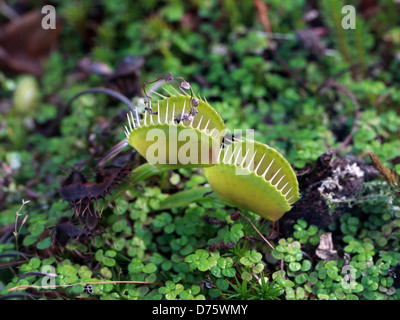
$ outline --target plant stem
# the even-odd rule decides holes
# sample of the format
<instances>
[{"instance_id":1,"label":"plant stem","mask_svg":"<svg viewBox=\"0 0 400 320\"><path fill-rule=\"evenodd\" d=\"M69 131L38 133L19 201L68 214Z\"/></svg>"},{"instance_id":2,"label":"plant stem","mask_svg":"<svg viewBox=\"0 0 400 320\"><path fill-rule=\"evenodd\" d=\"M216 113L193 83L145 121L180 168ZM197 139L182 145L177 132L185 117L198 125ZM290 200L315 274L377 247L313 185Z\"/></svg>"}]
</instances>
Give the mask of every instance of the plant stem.
<instances>
[{"instance_id":1,"label":"plant stem","mask_svg":"<svg viewBox=\"0 0 400 320\"><path fill-rule=\"evenodd\" d=\"M244 214L239 211L238 211L252 226L265 242L273 249L275 249L273 245L264 237L254 225Z\"/></svg>"},{"instance_id":2,"label":"plant stem","mask_svg":"<svg viewBox=\"0 0 400 320\"><path fill-rule=\"evenodd\" d=\"M13 233L15 237L15 242L17 254L17 259L19 259L19 254L18 241L18 237L22 227L24 223L25 223L28 216L25 216L23 220L20 225L19 230L18 227L18 219L21 215L20 216L20 212L25 204L29 203L31 201L24 201L24 199L22 199L22 204L19 209L16 213L16 217L15 222L14 231Z\"/></svg>"},{"instance_id":3,"label":"plant stem","mask_svg":"<svg viewBox=\"0 0 400 320\"><path fill-rule=\"evenodd\" d=\"M83 282L71 284L48 286L25 285L22 285L10 288L8 291L12 291L23 290L29 288L40 289L44 289L51 288L49 289L58 288L63 288L70 287L78 285L84 285L91 284L89 285L102 284L110 284L108 283L119 284L123 283L132 284L148 284L148 285L152 284L161 285L161 283L150 282L142 281L100 281L98 282Z\"/></svg>"}]
</instances>

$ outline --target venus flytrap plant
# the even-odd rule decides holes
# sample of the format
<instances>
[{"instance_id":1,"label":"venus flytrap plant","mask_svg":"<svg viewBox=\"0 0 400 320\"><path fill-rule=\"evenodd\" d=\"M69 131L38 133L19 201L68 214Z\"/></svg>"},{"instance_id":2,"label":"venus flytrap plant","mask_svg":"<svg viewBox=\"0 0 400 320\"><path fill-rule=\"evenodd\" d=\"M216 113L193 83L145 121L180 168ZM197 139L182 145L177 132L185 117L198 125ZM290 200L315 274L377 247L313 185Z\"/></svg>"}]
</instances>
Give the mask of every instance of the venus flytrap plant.
<instances>
[{"instance_id":1,"label":"venus flytrap plant","mask_svg":"<svg viewBox=\"0 0 400 320\"><path fill-rule=\"evenodd\" d=\"M274 221L278 220L283 214L291 209L291 205L299 199L299 192L297 179L291 167L281 154L274 149L264 144L254 141L244 140L235 142L221 150L218 163L214 167L205 168L204 173L215 193L223 198L228 200L239 206L254 212L265 218Z\"/></svg>"},{"instance_id":2,"label":"venus flytrap plant","mask_svg":"<svg viewBox=\"0 0 400 320\"><path fill-rule=\"evenodd\" d=\"M206 100L195 95L189 83L184 81L179 85L180 93L171 86L174 93L167 92L167 96L152 91L159 98L152 101L145 91L146 105L143 112L124 97L112 91L95 88L87 90L74 96L70 101L85 93L104 93L119 100L129 107L125 129L126 138L109 151L99 163L105 163L129 145L149 162L131 171L132 182L136 183L150 176L173 169L202 168L211 188L220 199L224 205L247 209L269 220L276 221L286 212L290 210L292 205L299 197L299 190L296 175L285 158L274 149L264 144L248 139L231 139L228 144L223 142L227 129L219 114ZM217 297L234 283L221 278L232 279L240 275L243 280L242 285L259 280L265 265L261 261L261 254L250 251L237 261L242 268L235 267L233 259L209 253L205 250L197 250L195 254L189 254L183 263L178 255L187 255L196 247L194 242L189 243L187 239L194 235L202 214L201 210L194 210L193 215L189 212L192 208L187 208L181 229L177 219L167 212L163 212L153 220L152 227L163 230L161 238L156 239L173 253L175 264L165 265L147 264L139 278L133 280L141 280L147 273L155 275L153 267L179 272L180 268L189 268L193 271L206 272L218 280L218 285L209 292L210 296ZM96 253L96 260L103 265L99 273L106 279L111 277L111 269L117 268L119 259L114 250L104 250L99 247ZM244 235L241 224L237 223L224 233L224 243L237 243ZM143 235L135 228L135 237L141 243L131 244L136 247L129 250L129 255L143 259L145 249ZM126 224L116 221L113 225L113 232L124 232ZM196 292L184 291L180 298L194 298ZM157 211L161 206L155 204L156 200L152 195L149 206ZM247 217L243 215L268 245L274 249ZM170 294L170 299L177 296L173 292L160 290L165 294ZM171 209L168 204L163 201L164 209ZM181 238L173 239L175 233L179 234ZM125 213L119 211L114 214L121 216ZM184 90L191 90L189 95ZM188 225L187 221L194 221Z\"/></svg>"},{"instance_id":3,"label":"venus flytrap plant","mask_svg":"<svg viewBox=\"0 0 400 320\"><path fill-rule=\"evenodd\" d=\"M177 92L175 96L171 93L169 97L158 94L162 98L156 102L156 107L149 101L151 112L146 111L141 120L137 112L128 114L128 126L125 126L125 133L129 144L134 148L150 163L160 167L180 168L185 167L201 167L212 166L216 161L216 155L218 154L226 127L221 118L206 100L194 98L188 94L183 95ZM192 111L196 108L196 112Z\"/></svg>"},{"instance_id":4,"label":"venus flytrap plant","mask_svg":"<svg viewBox=\"0 0 400 320\"><path fill-rule=\"evenodd\" d=\"M213 190L219 196L225 200L231 201L235 205L250 210L269 220L276 221L286 212L290 210L293 203L299 199L299 192L297 178L286 159L274 149L264 144L250 140L236 141L232 138L232 143L226 146L222 144L227 128L220 116L212 106L204 99L198 98L194 93L190 84L180 77L174 77L169 73L166 77L157 79L151 83L161 81L170 82L174 79L183 80L179 86L180 92L171 86L175 93L171 93L166 90L169 96L165 96L152 90L159 98L154 105L145 91L146 83L143 87L147 105L144 114L140 116L138 110L126 98L114 92L95 89L90 89L76 95L70 101L85 93L104 93L118 99L130 108L131 112L127 114L127 125L125 129L126 139L122 141L101 160L111 158L129 144L139 152L149 163L160 169L195 168L204 168L205 175ZM190 89L190 95L184 91Z\"/></svg>"}]
</instances>

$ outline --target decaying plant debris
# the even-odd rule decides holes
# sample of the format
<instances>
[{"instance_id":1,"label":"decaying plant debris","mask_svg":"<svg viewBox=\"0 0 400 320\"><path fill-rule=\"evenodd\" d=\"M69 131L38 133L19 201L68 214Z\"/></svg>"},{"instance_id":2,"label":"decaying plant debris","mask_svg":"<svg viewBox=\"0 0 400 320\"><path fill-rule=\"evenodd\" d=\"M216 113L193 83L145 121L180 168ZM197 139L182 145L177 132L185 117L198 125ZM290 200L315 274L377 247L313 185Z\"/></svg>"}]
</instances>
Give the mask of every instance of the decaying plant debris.
<instances>
[{"instance_id":1,"label":"decaying plant debris","mask_svg":"<svg viewBox=\"0 0 400 320\"><path fill-rule=\"evenodd\" d=\"M290 230L297 219L304 219L311 224L316 225L321 228L326 228L340 217L350 206L344 201L339 201L356 196L361 190L363 183L378 178L378 172L375 167L361 159L350 157L344 158L334 157L333 152L328 152L321 155L313 165L311 165L298 174L300 189L304 191L299 201L295 204L289 215L284 216L280 221L281 229L286 235ZM332 212L327 203L329 199L339 202Z\"/></svg>"}]
</instances>

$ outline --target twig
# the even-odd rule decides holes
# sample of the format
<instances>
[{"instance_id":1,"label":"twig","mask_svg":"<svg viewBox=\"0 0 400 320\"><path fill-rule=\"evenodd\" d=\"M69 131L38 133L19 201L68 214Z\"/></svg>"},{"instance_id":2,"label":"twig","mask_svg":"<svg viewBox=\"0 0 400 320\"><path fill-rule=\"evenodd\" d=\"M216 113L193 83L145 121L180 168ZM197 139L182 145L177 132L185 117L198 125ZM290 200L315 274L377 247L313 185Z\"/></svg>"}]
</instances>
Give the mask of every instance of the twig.
<instances>
[{"instance_id":1,"label":"twig","mask_svg":"<svg viewBox=\"0 0 400 320\"><path fill-rule=\"evenodd\" d=\"M0 3L0 12L11 21L18 19L20 16L14 9L5 2L5 0L1 0Z\"/></svg>"},{"instance_id":2,"label":"twig","mask_svg":"<svg viewBox=\"0 0 400 320\"><path fill-rule=\"evenodd\" d=\"M128 98L117 91L111 89L100 87L96 87L98 88L90 88L82 91L74 95L67 103L65 107L66 110L70 105L71 105L74 100L81 96L85 94L92 93L102 93L110 96L116 99L117 99L124 104L134 113L136 112L136 108Z\"/></svg>"},{"instance_id":3,"label":"twig","mask_svg":"<svg viewBox=\"0 0 400 320\"><path fill-rule=\"evenodd\" d=\"M148 284L148 285L152 284L159 285L163 285L160 283L141 281L100 281L98 282L84 282L71 284L61 285L35 286L37 285L22 285L10 288L8 291L14 291L23 290L28 288L39 289L46 289L63 288L70 287L78 285L84 285L91 284L89 285L102 284L110 284L108 283L117 284L123 283L132 284Z\"/></svg>"},{"instance_id":4,"label":"twig","mask_svg":"<svg viewBox=\"0 0 400 320\"><path fill-rule=\"evenodd\" d=\"M298 86L302 88L307 94L313 94L307 87L304 80L294 71L293 71L277 51L275 45L269 45L269 49L285 72L289 74L296 82ZM259 0L253 0L257 10L258 16L266 32L269 41L273 44L272 39L273 41L271 26L268 17L268 7L263 1Z\"/></svg>"},{"instance_id":5,"label":"twig","mask_svg":"<svg viewBox=\"0 0 400 320\"><path fill-rule=\"evenodd\" d=\"M118 100L122 103L126 105L133 114L136 114L136 109L133 103L128 98L117 91L111 89L100 87L96 87L94 88L90 88L79 92L72 97L68 101L62 108L57 117L50 126L49 132L52 132L54 128L61 120L64 115L68 109L76 99L83 95L93 93L95 94L100 93L110 96Z\"/></svg>"},{"instance_id":6,"label":"twig","mask_svg":"<svg viewBox=\"0 0 400 320\"><path fill-rule=\"evenodd\" d=\"M19 232L18 227L18 219L21 215L20 216L20 212L24 206L26 204L30 202L28 199L28 201L24 201L22 198L22 204L19 209L16 213L16 218L15 222L14 233L13 231L15 237L17 237ZM21 229L23 223L25 222L26 218L26 216L20 226Z\"/></svg>"},{"instance_id":7,"label":"twig","mask_svg":"<svg viewBox=\"0 0 400 320\"><path fill-rule=\"evenodd\" d=\"M240 213L240 215L244 217L252 226L255 230L268 245L273 249L275 249L271 243L266 239L254 225L242 212L238 211L236 211Z\"/></svg>"},{"instance_id":8,"label":"twig","mask_svg":"<svg viewBox=\"0 0 400 320\"><path fill-rule=\"evenodd\" d=\"M389 97L392 95L390 94L392 93L388 92L384 94L380 96L379 96L373 104L374 107L378 107L381 103Z\"/></svg>"},{"instance_id":9,"label":"twig","mask_svg":"<svg viewBox=\"0 0 400 320\"><path fill-rule=\"evenodd\" d=\"M7 258L17 256L24 256L22 257L29 259L27 258L31 258L35 256L31 254L27 254L18 252L8 252L6 253L1 253L0 255L0 259L3 258Z\"/></svg>"},{"instance_id":10,"label":"twig","mask_svg":"<svg viewBox=\"0 0 400 320\"><path fill-rule=\"evenodd\" d=\"M254 0L254 3L256 7L258 12L259 18L264 27L264 28L268 35L272 33L271 28L271 26L268 17L268 8L266 4L260 0Z\"/></svg>"}]
</instances>

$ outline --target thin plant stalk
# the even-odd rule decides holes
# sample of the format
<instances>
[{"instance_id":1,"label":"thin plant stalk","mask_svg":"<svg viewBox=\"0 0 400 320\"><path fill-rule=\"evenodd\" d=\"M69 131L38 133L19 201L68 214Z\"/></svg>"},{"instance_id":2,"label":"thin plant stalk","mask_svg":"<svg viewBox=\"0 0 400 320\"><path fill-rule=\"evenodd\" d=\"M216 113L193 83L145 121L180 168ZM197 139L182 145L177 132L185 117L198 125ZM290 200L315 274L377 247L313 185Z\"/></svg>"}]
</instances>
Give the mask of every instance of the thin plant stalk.
<instances>
[{"instance_id":1,"label":"thin plant stalk","mask_svg":"<svg viewBox=\"0 0 400 320\"><path fill-rule=\"evenodd\" d=\"M31 201L25 201L23 198L22 200L22 204L16 214L15 224L13 233L15 238L15 241L17 253L18 260L19 258L18 239L18 237L20 233L22 227L25 223L28 217L28 215L25 216L22 221L18 229L18 222L19 218L21 215L20 213L25 204L29 203Z\"/></svg>"},{"instance_id":2,"label":"thin plant stalk","mask_svg":"<svg viewBox=\"0 0 400 320\"><path fill-rule=\"evenodd\" d=\"M275 249L273 245L268 241L254 225L244 214L239 211L238 211L240 214L242 216L250 223L255 230L268 245L273 249Z\"/></svg>"}]
</instances>

